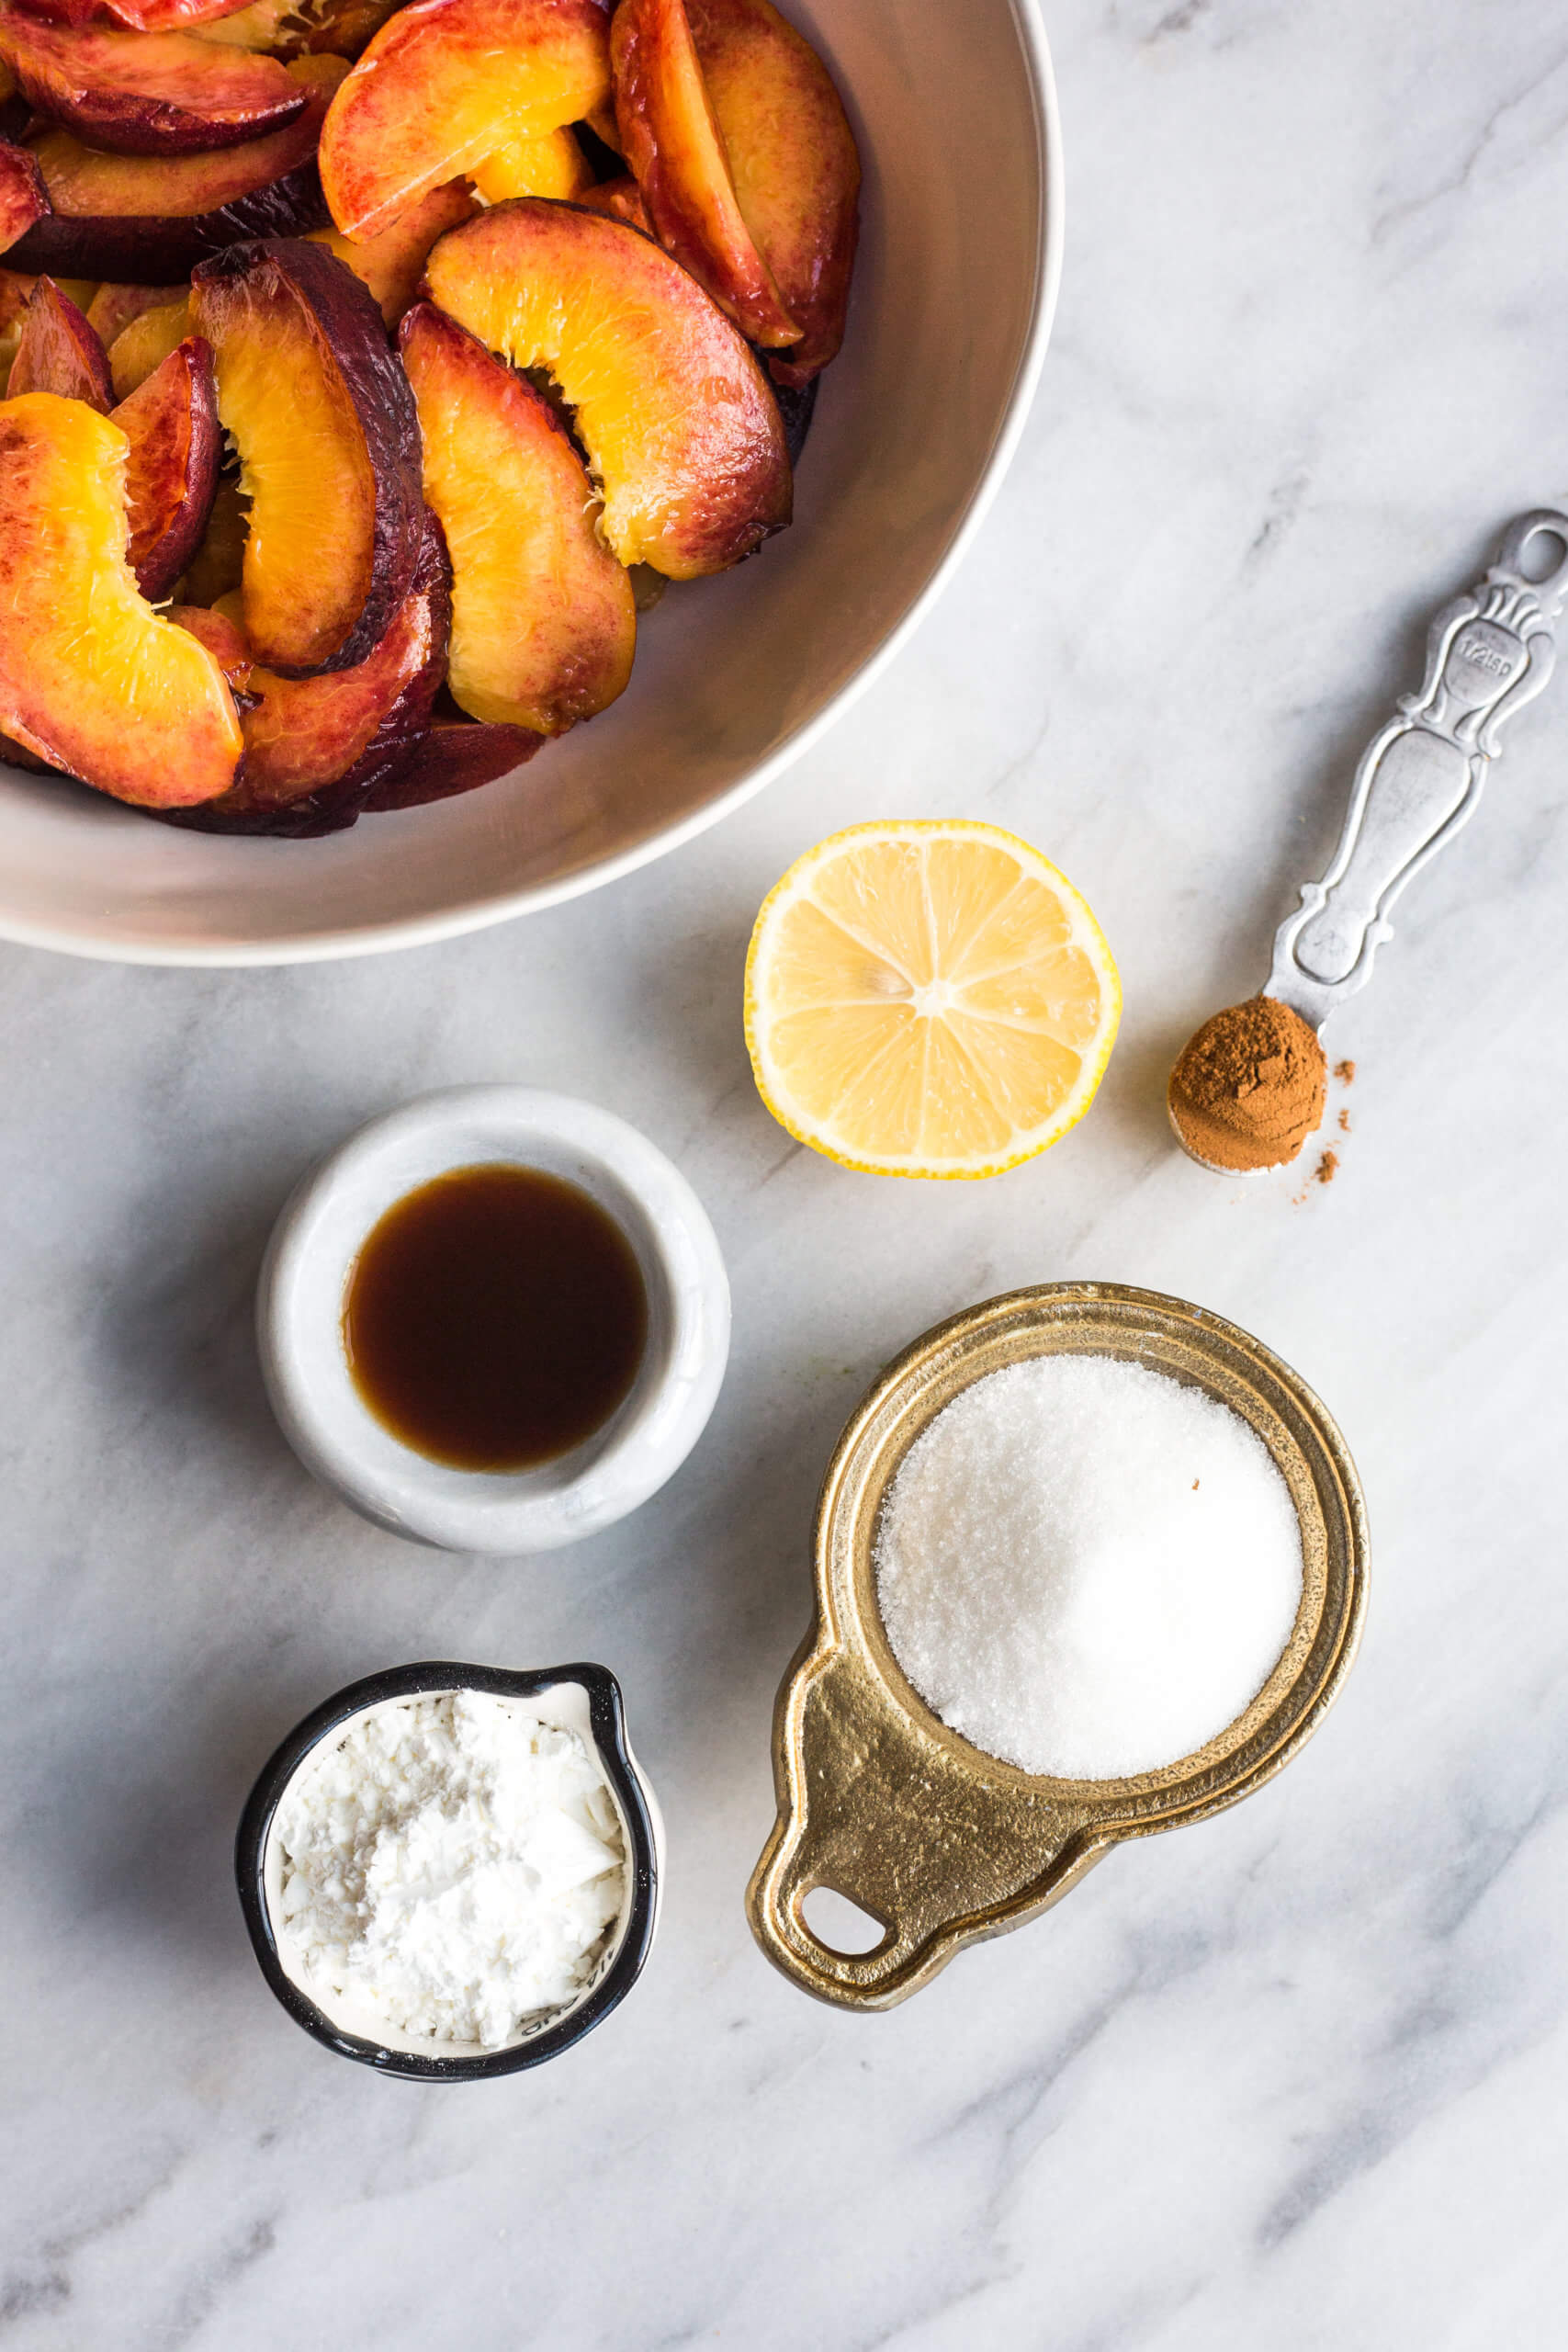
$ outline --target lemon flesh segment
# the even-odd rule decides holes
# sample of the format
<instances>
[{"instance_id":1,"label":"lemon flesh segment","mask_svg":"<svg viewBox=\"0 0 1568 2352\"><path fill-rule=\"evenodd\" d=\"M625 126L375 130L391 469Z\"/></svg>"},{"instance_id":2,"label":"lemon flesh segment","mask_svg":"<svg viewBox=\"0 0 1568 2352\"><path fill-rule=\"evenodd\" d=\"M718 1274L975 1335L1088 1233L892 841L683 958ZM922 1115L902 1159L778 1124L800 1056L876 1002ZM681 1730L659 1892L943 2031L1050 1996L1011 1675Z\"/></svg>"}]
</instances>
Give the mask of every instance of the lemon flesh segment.
<instances>
[{"instance_id":1,"label":"lemon flesh segment","mask_svg":"<svg viewBox=\"0 0 1568 2352\"><path fill-rule=\"evenodd\" d=\"M939 821L863 826L829 839L794 865L764 905L753 936L747 979L747 1035L757 1081L770 1110L799 1140L853 1167L915 1176L982 1176L1019 1163L1056 1141L1088 1108L1110 1055L1120 1012L1120 987L1110 950L1088 905L1061 874L1028 844L991 826Z\"/></svg>"}]
</instances>

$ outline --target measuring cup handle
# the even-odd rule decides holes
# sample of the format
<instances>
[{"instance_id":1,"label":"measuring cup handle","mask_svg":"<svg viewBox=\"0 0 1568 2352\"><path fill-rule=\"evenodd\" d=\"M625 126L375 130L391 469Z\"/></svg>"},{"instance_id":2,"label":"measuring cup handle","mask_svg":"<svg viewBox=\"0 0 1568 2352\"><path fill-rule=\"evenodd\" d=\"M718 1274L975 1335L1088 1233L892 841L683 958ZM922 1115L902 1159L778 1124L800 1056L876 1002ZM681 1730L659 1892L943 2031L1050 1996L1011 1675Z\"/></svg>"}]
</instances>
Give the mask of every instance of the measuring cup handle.
<instances>
[{"instance_id":1,"label":"measuring cup handle","mask_svg":"<svg viewBox=\"0 0 1568 2352\"><path fill-rule=\"evenodd\" d=\"M1010 1791L1002 1797L899 1706L855 1648L822 1640L795 1666L781 1693L776 1739L779 1816L747 1891L748 1918L764 1955L799 1987L835 2005L864 2009L892 2007L936 1973L960 1947L1046 1906L1085 1872L1107 1841L1083 1838L1077 1817L1042 1803L1021 1813ZM871 1951L853 1954L833 1951L813 1933L803 1914L804 1900L818 1888L830 1888L883 1927L883 1938Z\"/></svg>"},{"instance_id":2,"label":"measuring cup handle","mask_svg":"<svg viewBox=\"0 0 1568 2352\"><path fill-rule=\"evenodd\" d=\"M830 1880L821 1875L821 1864L804 1838L792 1840L782 1824L748 1891L748 1913L754 1935L767 1957L800 1987L820 1998L857 2007L885 2007L900 1996L888 1990L910 1957L912 1942L908 1930L872 1909L866 1894L840 1883L848 1873L836 1869ZM807 1895L828 1884L883 1927L883 1939L866 1953L847 1955L825 1945L806 1923L802 1905Z\"/></svg>"}]
</instances>

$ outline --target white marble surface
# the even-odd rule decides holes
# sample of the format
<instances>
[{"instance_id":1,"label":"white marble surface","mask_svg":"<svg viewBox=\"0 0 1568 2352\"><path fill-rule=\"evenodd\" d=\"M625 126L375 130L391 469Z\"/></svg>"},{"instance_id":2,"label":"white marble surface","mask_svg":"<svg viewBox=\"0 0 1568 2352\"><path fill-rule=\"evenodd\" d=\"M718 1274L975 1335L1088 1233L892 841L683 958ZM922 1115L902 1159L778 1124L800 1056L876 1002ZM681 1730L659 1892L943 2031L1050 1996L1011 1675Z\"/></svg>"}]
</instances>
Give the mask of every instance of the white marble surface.
<instances>
[{"instance_id":1,"label":"white marble surface","mask_svg":"<svg viewBox=\"0 0 1568 2352\"><path fill-rule=\"evenodd\" d=\"M783 786L674 859L553 914L433 952L301 972L162 975L0 952L4 1558L5 2352L432 2352L554 2347L1215 2352L1235 2346L1512 2352L1560 2343L1568 2276L1568 2006L1561 1387L1564 684L1520 721L1476 825L1409 897L1403 933L1331 1042L1359 1063L1337 1182L1225 1184L1179 1159L1162 1124L1163 1072L1194 1019L1257 982L1269 930L1331 842L1349 758L1410 670L1426 613L1474 573L1506 515L1568 489L1568 28L1551 1L1059 0L1051 13L1068 140L1068 269L1057 334L1022 456L940 610L853 714ZM769 1706L806 1614L814 1483L845 1411L885 1357L945 1311L1016 1282L1082 1274L1170 1287L1251 1326L1318 1385L1359 1454L1374 1520L1374 1600L1360 1664L1325 1733L1281 1781L1226 1817L1117 1854L1046 1921L968 1954L897 2014L862 2021L813 2006L766 1968L744 1928L740 1890L770 1819ZM365 1527L307 1481L267 1419L247 1318L263 1235L300 1167L364 1116L431 1085L494 1077L580 1090L642 1125L697 1183L730 1258L738 1344L712 1430L665 1495L616 1532L533 1565L436 1559ZM325 1691L379 1663L439 1653L522 1663L592 1654L615 1668L671 1830L668 1910L649 1973L631 2003L577 2052L536 2075L459 2092L384 2083L319 2051L277 2011L251 1962L228 1872L237 1805L270 1744ZM834 826L883 812L994 816L1058 857L1102 914L1128 989L1124 1034L1094 1114L1046 1161L979 1188L882 1185L791 1148L753 1095L739 1028L740 960L756 903L789 858Z\"/></svg>"}]
</instances>

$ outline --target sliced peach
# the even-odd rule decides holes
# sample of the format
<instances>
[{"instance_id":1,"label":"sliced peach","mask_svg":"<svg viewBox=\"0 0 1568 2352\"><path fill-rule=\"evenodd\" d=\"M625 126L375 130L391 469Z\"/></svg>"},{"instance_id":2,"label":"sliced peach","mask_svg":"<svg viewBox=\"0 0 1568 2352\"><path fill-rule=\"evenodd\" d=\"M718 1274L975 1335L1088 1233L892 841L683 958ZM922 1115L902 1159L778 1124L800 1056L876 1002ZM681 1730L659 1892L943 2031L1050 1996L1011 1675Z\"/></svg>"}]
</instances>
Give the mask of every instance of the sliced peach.
<instances>
[{"instance_id":1,"label":"sliced peach","mask_svg":"<svg viewBox=\"0 0 1568 2352\"><path fill-rule=\"evenodd\" d=\"M699 62L683 0L621 0L612 25L612 60L621 143L659 240L685 266L754 344L775 348L796 343L801 335L740 211L724 144Z\"/></svg>"},{"instance_id":2,"label":"sliced peach","mask_svg":"<svg viewBox=\"0 0 1568 2352\"><path fill-rule=\"evenodd\" d=\"M600 0L415 0L382 27L345 81L328 115L320 147L322 185L333 220L344 232L360 239L377 233L432 187L477 171L491 155L577 121L609 96L608 16Z\"/></svg>"},{"instance_id":3,"label":"sliced peach","mask_svg":"<svg viewBox=\"0 0 1568 2352\"><path fill-rule=\"evenodd\" d=\"M379 305L388 328L394 327L413 300L430 248L442 233L473 216L478 208L465 183L459 180L430 191L378 236L363 242L351 239L333 228L311 232L310 242L324 243L361 279Z\"/></svg>"},{"instance_id":4,"label":"sliced peach","mask_svg":"<svg viewBox=\"0 0 1568 2352\"><path fill-rule=\"evenodd\" d=\"M159 154L229 147L278 128L302 112L308 94L276 60L220 48L182 33L134 33L88 27L78 29L39 22L7 0L0 0L0 53L10 65L22 94L38 112L65 125L90 146L130 153Z\"/></svg>"},{"instance_id":5,"label":"sliced peach","mask_svg":"<svg viewBox=\"0 0 1568 2352\"><path fill-rule=\"evenodd\" d=\"M130 531L129 558L143 596L154 604L168 595L200 546L210 516L218 478L220 447L212 352L200 337L187 338L113 414L130 442L126 482Z\"/></svg>"},{"instance_id":6,"label":"sliced peach","mask_svg":"<svg viewBox=\"0 0 1568 2352\"><path fill-rule=\"evenodd\" d=\"M36 274L28 274L0 268L0 334L13 334L18 331L30 296L38 281Z\"/></svg>"},{"instance_id":7,"label":"sliced peach","mask_svg":"<svg viewBox=\"0 0 1568 2352\"><path fill-rule=\"evenodd\" d=\"M349 60L356 57L402 0L245 0L233 13L201 25L198 37L221 44L266 52L286 61L308 54L334 54Z\"/></svg>"},{"instance_id":8,"label":"sliced peach","mask_svg":"<svg viewBox=\"0 0 1568 2352\"><path fill-rule=\"evenodd\" d=\"M172 301L142 311L123 327L108 349L108 359L117 400L125 400L153 373L190 333L189 294L180 291Z\"/></svg>"},{"instance_id":9,"label":"sliced peach","mask_svg":"<svg viewBox=\"0 0 1568 2352\"><path fill-rule=\"evenodd\" d=\"M211 606L178 603L169 607L169 618L199 639L218 662L241 709L243 725L252 671L257 667L244 635L242 612L236 596L227 595Z\"/></svg>"},{"instance_id":10,"label":"sliced peach","mask_svg":"<svg viewBox=\"0 0 1568 2352\"><path fill-rule=\"evenodd\" d=\"M191 319L216 354L220 415L239 450L243 488L252 501L243 580L246 633L256 657L275 668L305 673L350 667L369 654L409 590L424 534L419 424L408 381L388 345L381 312L366 287L329 250L301 240L276 240L231 249L205 262L192 278Z\"/></svg>"},{"instance_id":11,"label":"sliced peach","mask_svg":"<svg viewBox=\"0 0 1568 2352\"><path fill-rule=\"evenodd\" d=\"M245 239L301 233L324 224L326 216L313 156L331 94L347 69L339 59L310 56L285 69L307 92L306 108L285 127L236 147L176 156L147 157L111 154L85 146L68 131L56 129L34 134L31 147L52 211L21 237L13 255L16 267L50 270L51 274L164 283L185 277L206 255Z\"/></svg>"},{"instance_id":12,"label":"sliced peach","mask_svg":"<svg viewBox=\"0 0 1568 2352\"><path fill-rule=\"evenodd\" d=\"M51 761L41 758L14 738L0 731L0 763L19 768L28 773L50 776L58 776L63 773Z\"/></svg>"},{"instance_id":13,"label":"sliced peach","mask_svg":"<svg viewBox=\"0 0 1568 2352\"><path fill-rule=\"evenodd\" d=\"M4 387L16 356L31 296L39 282L37 275L0 269L0 387ZM60 291L86 315L97 291L91 281L57 280Z\"/></svg>"},{"instance_id":14,"label":"sliced peach","mask_svg":"<svg viewBox=\"0 0 1568 2352\"><path fill-rule=\"evenodd\" d=\"M599 104L588 109L582 119L588 130L614 155L619 156L622 153L620 132L615 107L613 88L610 95Z\"/></svg>"},{"instance_id":15,"label":"sliced peach","mask_svg":"<svg viewBox=\"0 0 1568 2352\"><path fill-rule=\"evenodd\" d=\"M83 401L105 414L114 404L113 386L107 359L99 338L81 311L47 275L39 277L28 300L7 387L13 394L37 390Z\"/></svg>"},{"instance_id":16,"label":"sliced peach","mask_svg":"<svg viewBox=\"0 0 1568 2352\"><path fill-rule=\"evenodd\" d=\"M576 200L581 205L626 222L650 236L655 233L637 180L628 175L598 183L581 194Z\"/></svg>"},{"instance_id":17,"label":"sliced peach","mask_svg":"<svg viewBox=\"0 0 1568 2352\"><path fill-rule=\"evenodd\" d=\"M163 32L212 21L235 13L245 0L27 0L28 12L49 22L73 28L106 22L137 32Z\"/></svg>"},{"instance_id":18,"label":"sliced peach","mask_svg":"<svg viewBox=\"0 0 1568 2352\"><path fill-rule=\"evenodd\" d=\"M362 804L365 813L411 808L471 791L515 772L540 750L547 739L522 727L438 718L382 781L374 786Z\"/></svg>"},{"instance_id":19,"label":"sliced peach","mask_svg":"<svg viewBox=\"0 0 1568 2352\"><path fill-rule=\"evenodd\" d=\"M232 790L203 814L226 830L276 832L316 831L351 820L366 789L387 776L426 728L445 669L450 618L449 575L439 528L426 532L412 583L382 638L364 662L350 669L305 680L284 679L255 662L231 611L175 608L171 616L207 644L243 702L243 768Z\"/></svg>"},{"instance_id":20,"label":"sliced peach","mask_svg":"<svg viewBox=\"0 0 1568 2352\"><path fill-rule=\"evenodd\" d=\"M206 530L176 590L185 604L212 605L230 594L240 592L243 581L243 555L248 528L248 506L240 490L237 474L226 471L219 476Z\"/></svg>"},{"instance_id":21,"label":"sliced peach","mask_svg":"<svg viewBox=\"0 0 1568 2352\"><path fill-rule=\"evenodd\" d=\"M802 387L834 356L841 343L856 243L860 167L856 141L833 81L814 48L765 0L685 0L693 37L723 141L740 212L802 335L798 345L770 360L770 369L779 382Z\"/></svg>"},{"instance_id":22,"label":"sliced peach","mask_svg":"<svg viewBox=\"0 0 1568 2352\"><path fill-rule=\"evenodd\" d=\"M367 658L353 669L297 682L254 668L247 684L261 698L243 722L247 746L245 788L257 806L288 806L326 785L361 781L369 762L379 765L424 730L445 673L450 626L450 577L438 533L428 537L412 584L382 638Z\"/></svg>"},{"instance_id":23,"label":"sliced peach","mask_svg":"<svg viewBox=\"0 0 1568 2352\"><path fill-rule=\"evenodd\" d=\"M215 798L231 786L242 748L239 718L220 666L203 648L156 614L140 594L126 558L126 435L116 424L80 402L34 391L0 405L0 727L36 756L118 798L150 807L186 807Z\"/></svg>"},{"instance_id":24,"label":"sliced peach","mask_svg":"<svg viewBox=\"0 0 1568 2352\"><path fill-rule=\"evenodd\" d=\"M770 361L770 373L774 376L773 390L780 411L792 467L798 466L813 419L820 378L818 373L810 373L803 384L779 380L778 371L781 363L776 356Z\"/></svg>"},{"instance_id":25,"label":"sliced peach","mask_svg":"<svg viewBox=\"0 0 1568 2352\"><path fill-rule=\"evenodd\" d=\"M36 277L0 269L0 387L4 384L14 360L29 297L37 281Z\"/></svg>"},{"instance_id":26,"label":"sliced peach","mask_svg":"<svg viewBox=\"0 0 1568 2352\"><path fill-rule=\"evenodd\" d=\"M582 151L570 129L560 128L539 136L517 136L505 140L470 170L474 188L488 205L528 195L564 200L575 199L592 184L592 174Z\"/></svg>"},{"instance_id":27,"label":"sliced peach","mask_svg":"<svg viewBox=\"0 0 1568 2352\"><path fill-rule=\"evenodd\" d=\"M96 288L86 308L87 318L107 351L130 322L152 309L170 306L185 299L186 288L182 285L158 286L106 281Z\"/></svg>"},{"instance_id":28,"label":"sliced peach","mask_svg":"<svg viewBox=\"0 0 1568 2352\"><path fill-rule=\"evenodd\" d=\"M398 342L419 409L423 443L425 493L445 531L455 576L449 684L454 699L473 718L556 734L606 707L623 692L630 675L636 642L636 614L630 581L594 530L596 502L581 460L547 401L468 332L428 303L420 303L404 319Z\"/></svg>"},{"instance_id":29,"label":"sliced peach","mask_svg":"<svg viewBox=\"0 0 1568 2352\"><path fill-rule=\"evenodd\" d=\"M604 502L603 535L624 565L645 561L672 578L723 571L791 519L791 472L777 405L747 344L691 276L658 246L623 221L584 209L526 198L486 212L436 243L426 267L427 291L439 306L517 368L547 370L570 406Z\"/></svg>"},{"instance_id":30,"label":"sliced peach","mask_svg":"<svg viewBox=\"0 0 1568 2352\"><path fill-rule=\"evenodd\" d=\"M0 139L0 251L8 250L50 212L51 207L40 169L35 157L26 149L10 141Z\"/></svg>"}]
</instances>

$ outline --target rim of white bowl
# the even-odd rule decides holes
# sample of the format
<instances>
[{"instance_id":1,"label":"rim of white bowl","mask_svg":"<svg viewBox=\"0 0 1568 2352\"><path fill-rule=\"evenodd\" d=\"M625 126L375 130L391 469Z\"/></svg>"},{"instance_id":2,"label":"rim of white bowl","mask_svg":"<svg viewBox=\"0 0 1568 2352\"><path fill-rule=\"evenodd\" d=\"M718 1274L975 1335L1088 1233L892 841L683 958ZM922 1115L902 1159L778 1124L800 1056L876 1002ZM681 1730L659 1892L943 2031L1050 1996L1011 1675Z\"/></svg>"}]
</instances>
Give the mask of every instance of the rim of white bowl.
<instances>
[{"instance_id":1,"label":"rim of white bowl","mask_svg":"<svg viewBox=\"0 0 1568 2352\"><path fill-rule=\"evenodd\" d=\"M0 939L105 962L167 967L254 967L333 961L440 943L545 910L614 882L683 846L755 796L808 751L882 673L926 616L948 582L983 521L1016 452L1035 394L1056 308L1062 270L1065 188L1059 104L1040 0L1009 0L1029 82L1039 162L1038 259L1032 313L1010 390L984 469L926 583L865 663L820 709L750 773L703 807L626 850L570 876L510 889L441 912L336 930L307 931L263 941L186 944L85 939L69 929L0 914Z\"/></svg>"},{"instance_id":2,"label":"rim of white bowl","mask_svg":"<svg viewBox=\"0 0 1568 2352\"><path fill-rule=\"evenodd\" d=\"M524 1086L476 1084L432 1092L362 1125L305 1175L281 1209L265 1256L256 1291L256 1333L265 1385L281 1431L306 1469L354 1510L403 1538L457 1552L525 1556L561 1548L618 1522L652 1497L686 1460L710 1419L727 1369L730 1328L728 1281L714 1229L688 1180L651 1141L618 1115L581 1099ZM496 1163L541 1167L587 1189L632 1242L649 1292L650 1332L645 1365L617 1414L572 1452L533 1471L507 1474L464 1471L417 1453L379 1423L355 1390L341 1341L342 1301L350 1269L367 1234L393 1202L454 1168Z\"/></svg>"}]
</instances>

